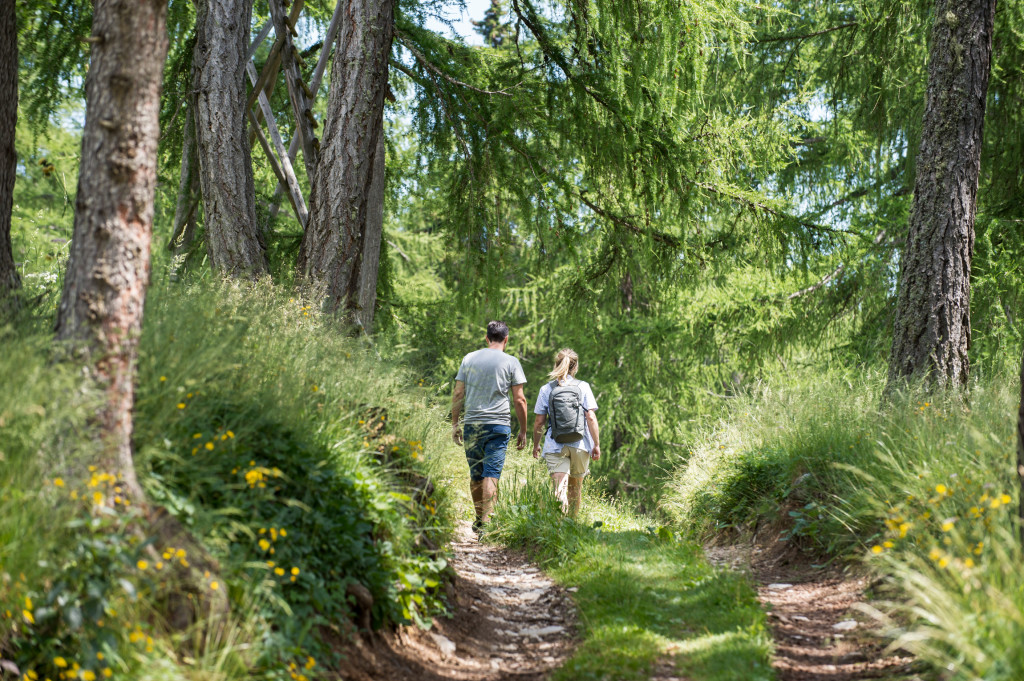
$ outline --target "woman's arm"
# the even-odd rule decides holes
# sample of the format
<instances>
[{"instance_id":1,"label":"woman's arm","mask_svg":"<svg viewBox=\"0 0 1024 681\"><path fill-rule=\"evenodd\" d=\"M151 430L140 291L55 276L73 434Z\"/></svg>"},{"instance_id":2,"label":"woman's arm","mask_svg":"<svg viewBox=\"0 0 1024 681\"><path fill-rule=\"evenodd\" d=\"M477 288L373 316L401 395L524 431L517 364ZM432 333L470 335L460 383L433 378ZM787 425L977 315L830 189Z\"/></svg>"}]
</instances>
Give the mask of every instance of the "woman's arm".
<instances>
[{"instance_id":1,"label":"woman's arm","mask_svg":"<svg viewBox=\"0 0 1024 681\"><path fill-rule=\"evenodd\" d=\"M599 443L599 426L596 418L596 414L594 410L588 410L586 413L586 420L594 445L591 454L591 458L595 460L599 459L601 454Z\"/></svg>"},{"instance_id":2,"label":"woman's arm","mask_svg":"<svg viewBox=\"0 0 1024 681\"><path fill-rule=\"evenodd\" d=\"M536 414L533 430L533 439L534 443L533 450L533 454L534 458L538 458L544 442L544 434L546 422L546 414Z\"/></svg>"}]
</instances>

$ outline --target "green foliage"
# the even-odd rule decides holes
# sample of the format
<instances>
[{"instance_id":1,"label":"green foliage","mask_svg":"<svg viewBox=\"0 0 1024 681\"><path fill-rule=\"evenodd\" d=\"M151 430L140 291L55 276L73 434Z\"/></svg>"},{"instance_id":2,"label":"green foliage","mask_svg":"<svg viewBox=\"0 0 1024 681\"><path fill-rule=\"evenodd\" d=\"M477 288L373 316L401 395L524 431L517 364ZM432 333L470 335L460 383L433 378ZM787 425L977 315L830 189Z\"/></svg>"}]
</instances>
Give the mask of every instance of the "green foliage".
<instances>
[{"instance_id":1,"label":"green foliage","mask_svg":"<svg viewBox=\"0 0 1024 681\"><path fill-rule=\"evenodd\" d=\"M232 610L227 620L182 633L169 632L162 618L165 600L176 589L178 568L195 559L179 547L163 547L153 555L146 524L125 501L116 478L107 471L84 468L91 397L81 393L73 367L49 363L49 324L31 317L3 334L11 349L0 370L16 384L0 398L4 494L0 498L0 612L12 612L0 640L0 656L41 675L85 674L157 678L181 677L175 652L201 638L203 655L190 664L196 671L226 678L292 679L316 675L337 661L329 641L350 635L354 605L346 587L357 581L373 594L372 626L412 623L425 625L446 607L439 586L447 571L443 551L450 513L446 490L435 490L425 476L424 452L437 448L443 436L439 412L406 387L412 380L400 368L384 365L300 301L285 298L268 283L249 290L229 285L196 284L178 287L156 286L151 292L141 346L135 427L136 465L150 501L176 516L217 562L217 573L204 575L201 588L225 594ZM65 453L39 458L39 451Z\"/></svg>"},{"instance_id":2,"label":"green foliage","mask_svg":"<svg viewBox=\"0 0 1024 681\"><path fill-rule=\"evenodd\" d=\"M693 442L670 485L663 507L678 523L703 534L728 528L767 527L819 555L862 556L871 568L891 579L886 595L898 600L877 604L896 642L959 679L1016 679L1022 672L1021 662L1006 643L1020 634L1020 590L1015 443L1014 415L1019 397L1017 376L1000 374L973 383L967 395L904 394L881 406L884 375L846 376L835 372L825 376L804 375L782 386L771 383L735 400L728 415Z\"/></svg>"},{"instance_id":3,"label":"green foliage","mask_svg":"<svg viewBox=\"0 0 1024 681\"><path fill-rule=\"evenodd\" d=\"M699 546L664 527L652 527L650 519L592 493L593 488L587 484L579 522L563 517L544 474L528 475L524 485L503 491L493 528L485 537L528 549L558 583L579 588L574 597L580 612L582 642L571 659L553 675L557 679L648 679L655 663L673 660L677 675L708 680L739 678L765 680L774 678L769 662L770 639L756 595L742 575L710 566L703 557Z\"/></svg>"}]
</instances>

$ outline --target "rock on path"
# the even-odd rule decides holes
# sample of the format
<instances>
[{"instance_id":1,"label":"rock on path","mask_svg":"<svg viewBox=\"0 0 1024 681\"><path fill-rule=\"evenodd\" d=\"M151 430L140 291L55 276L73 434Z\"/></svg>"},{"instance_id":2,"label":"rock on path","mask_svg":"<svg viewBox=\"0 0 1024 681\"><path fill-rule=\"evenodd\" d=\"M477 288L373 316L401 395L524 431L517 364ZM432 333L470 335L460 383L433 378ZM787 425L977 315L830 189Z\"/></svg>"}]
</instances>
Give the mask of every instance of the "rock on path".
<instances>
[{"instance_id":1,"label":"rock on path","mask_svg":"<svg viewBox=\"0 0 1024 681\"><path fill-rule=\"evenodd\" d=\"M452 618L436 618L434 627L428 632L409 626L396 633L375 634L370 641L360 640L350 649L348 664L342 663L341 677L356 680L434 681L445 679L462 681L537 680L546 678L551 671L561 665L572 652L575 610L567 594L520 554L505 548L479 543L468 524L461 524L451 545L456 579L452 594L455 604Z\"/></svg>"}]
</instances>

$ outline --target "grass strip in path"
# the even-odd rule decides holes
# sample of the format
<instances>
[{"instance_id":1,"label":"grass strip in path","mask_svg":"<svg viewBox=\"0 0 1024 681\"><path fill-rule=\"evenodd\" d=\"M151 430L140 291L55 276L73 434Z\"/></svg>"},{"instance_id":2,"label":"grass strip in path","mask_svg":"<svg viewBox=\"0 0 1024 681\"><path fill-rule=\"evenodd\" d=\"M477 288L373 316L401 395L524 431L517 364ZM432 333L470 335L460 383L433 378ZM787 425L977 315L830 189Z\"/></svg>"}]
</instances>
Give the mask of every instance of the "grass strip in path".
<instances>
[{"instance_id":1,"label":"grass strip in path","mask_svg":"<svg viewBox=\"0 0 1024 681\"><path fill-rule=\"evenodd\" d=\"M494 526L485 538L528 549L556 582L572 590L579 610L581 643L574 654L552 679L649 679L657 671L659 677L671 672L695 681L773 680L770 636L755 591L743 576L708 564L698 544L679 538L665 528L651 527L653 520L588 494L578 522L563 517L553 500L543 475L523 471L516 477L517 485L506 484Z\"/></svg>"}]
</instances>

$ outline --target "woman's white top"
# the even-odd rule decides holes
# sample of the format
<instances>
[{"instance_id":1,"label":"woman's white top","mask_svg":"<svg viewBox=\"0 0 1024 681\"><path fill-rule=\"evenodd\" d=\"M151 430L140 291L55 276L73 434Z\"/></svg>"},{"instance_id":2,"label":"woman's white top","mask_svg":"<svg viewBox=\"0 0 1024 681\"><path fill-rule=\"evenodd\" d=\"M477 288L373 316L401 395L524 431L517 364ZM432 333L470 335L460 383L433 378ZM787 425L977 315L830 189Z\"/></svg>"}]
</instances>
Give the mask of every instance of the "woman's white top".
<instances>
[{"instance_id":1,"label":"woman's white top","mask_svg":"<svg viewBox=\"0 0 1024 681\"><path fill-rule=\"evenodd\" d=\"M534 410L535 414L548 415L548 406L551 389L551 380L542 386L539 392ZM591 388L586 381L577 381L583 396L583 407L587 412L597 410L598 406ZM551 436L550 422L545 435L545 442L542 453L560 453L565 444L555 442ZM593 448L593 441L588 424L584 429L584 437L582 441L574 443L568 445L591 452Z\"/></svg>"}]
</instances>

